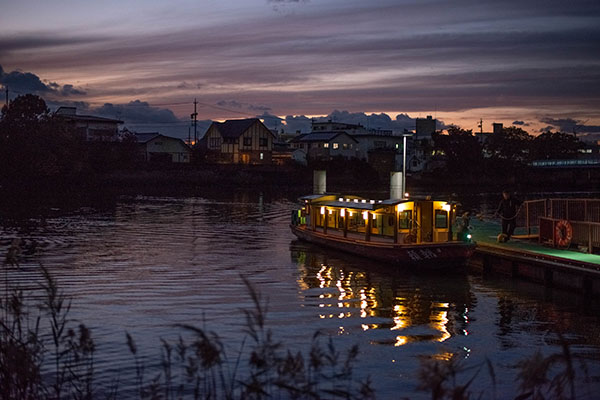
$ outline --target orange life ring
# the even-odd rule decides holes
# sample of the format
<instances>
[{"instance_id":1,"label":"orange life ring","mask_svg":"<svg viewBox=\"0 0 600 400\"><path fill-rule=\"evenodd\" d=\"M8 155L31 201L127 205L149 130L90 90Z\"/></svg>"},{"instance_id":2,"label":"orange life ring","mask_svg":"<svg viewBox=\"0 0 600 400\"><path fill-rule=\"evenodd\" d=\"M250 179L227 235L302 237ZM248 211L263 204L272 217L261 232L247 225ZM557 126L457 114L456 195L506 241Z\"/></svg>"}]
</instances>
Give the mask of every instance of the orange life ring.
<instances>
[{"instance_id":1,"label":"orange life ring","mask_svg":"<svg viewBox=\"0 0 600 400\"><path fill-rule=\"evenodd\" d=\"M554 236L555 242L558 246L563 247L568 247L571 242L573 234L573 230L572 226L569 221L565 220L561 220L556 223L554 232Z\"/></svg>"}]
</instances>

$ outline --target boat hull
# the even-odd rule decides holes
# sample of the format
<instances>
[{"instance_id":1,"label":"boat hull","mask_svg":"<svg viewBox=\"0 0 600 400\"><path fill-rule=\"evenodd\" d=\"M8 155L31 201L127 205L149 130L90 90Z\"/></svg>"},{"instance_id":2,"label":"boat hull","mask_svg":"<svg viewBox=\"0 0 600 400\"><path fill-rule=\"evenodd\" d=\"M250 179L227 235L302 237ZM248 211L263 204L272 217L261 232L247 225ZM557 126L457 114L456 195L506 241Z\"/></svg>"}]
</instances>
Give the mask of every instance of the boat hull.
<instances>
[{"instance_id":1,"label":"boat hull","mask_svg":"<svg viewBox=\"0 0 600 400\"><path fill-rule=\"evenodd\" d=\"M301 240L374 260L401 265L413 265L418 264L430 269L438 269L461 265L472 255L475 249L475 243L456 242L413 244L398 244L359 240L328 235L318 231L313 231L302 226L290 225L292 233Z\"/></svg>"}]
</instances>

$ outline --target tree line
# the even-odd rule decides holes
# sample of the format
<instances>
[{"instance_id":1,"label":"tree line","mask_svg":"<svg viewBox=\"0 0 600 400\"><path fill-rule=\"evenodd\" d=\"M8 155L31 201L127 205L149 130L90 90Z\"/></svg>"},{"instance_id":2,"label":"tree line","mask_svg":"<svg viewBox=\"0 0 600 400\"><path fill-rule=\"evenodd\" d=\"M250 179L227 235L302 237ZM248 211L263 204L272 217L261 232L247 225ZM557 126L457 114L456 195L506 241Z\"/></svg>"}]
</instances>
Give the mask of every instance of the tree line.
<instances>
[{"instance_id":1,"label":"tree line","mask_svg":"<svg viewBox=\"0 0 600 400\"><path fill-rule=\"evenodd\" d=\"M0 177L4 181L17 181L56 178L79 178L102 172L132 168L138 163L140 158L135 138L127 136L116 142L88 142L76 132L74 126L53 115L42 98L35 95L27 94L18 97L2 108L0 119Z\"/></svg>"},{"instance_id":2,"label":"tree line","mask_svg":"<svg viewBox=\"0 0 600 400\"><path fill-rule=\"evenodd\" d=\"M548 131L536 136L531 135L523 129L514 126L503 128L501 132L496 132L492 134L483 142L470 130L461 129L460 127L453 126L448 129L448 134L437 133L433 135L433 145L430 150L445 161L445 170L449 173L471 176L475 174L487 173L493 175L504 175L522 170L533 160L550 159L568 159L575 158L584 144L572 134Z\"/></svg>"}]
</instances>

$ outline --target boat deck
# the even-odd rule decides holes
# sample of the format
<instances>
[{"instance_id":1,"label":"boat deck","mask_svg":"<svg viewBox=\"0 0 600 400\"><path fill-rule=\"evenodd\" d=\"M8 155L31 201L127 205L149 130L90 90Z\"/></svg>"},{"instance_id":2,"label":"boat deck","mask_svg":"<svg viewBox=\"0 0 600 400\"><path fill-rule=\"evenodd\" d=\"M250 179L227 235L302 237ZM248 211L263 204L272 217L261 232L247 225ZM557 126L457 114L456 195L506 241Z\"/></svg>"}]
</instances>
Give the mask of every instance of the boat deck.
<instances>
[{"instance_id":1,"label":"boat deck","mask_svg":"<svg viewBox=\"0 0 600 400\"><path fill-rule=\"evenodd\" d=\"M533 257L539 260L545 259L549 262L563 263L569 265L587 268L600 271L600 255L591 254L570 250L555 248L538 243L536 239L529 239L527 234L519 235L519 228L515 232L516 237L505 243L497 243L497 237L501 230L501 226L499 222L484 222L473 219L471 224L473 227L472 235L477 244L477 251L483 251L489 253L494 253L511 254L516 256Z\"/></svg>"},{"instance_id":2,"label":"boat deck","mask_svg":"<svg viewBox=\"0 0 600 400\"><path fill-rule=\"evenodd\" d=\"M398 243L394 243L394 239L389 236L385 236L373 233L371 234L369 242L365 240L365 232L348 231L345 239L347 240L359 242L363 243L378 244L400 245L404 244L401 237L399 238ZM326 235L342 239L343 237L343 231L335 229L328 228ZM324 233L323 228L317 226L316 232L320 233ZM423 244L436 244L436 242L424 242Z\"/></svg>"},{"instance_id":3,"label":"boat deck","mask_svg":"<svg viewBox=\"0 0 600 400\"><path fill-rule=\"evenodd\" d=\"M367 243L386 244L394 244L394 241L392 237L384 236L375 234L371 234L369 243L365 241L365 233L363 232L348 231L346 238L348 240L358 241ZM335 229L328 228L326 234L337 238L343 238L343 231ZM315 232L324 233L323 228L317 227Z\"/></svg>"}]
</instances>

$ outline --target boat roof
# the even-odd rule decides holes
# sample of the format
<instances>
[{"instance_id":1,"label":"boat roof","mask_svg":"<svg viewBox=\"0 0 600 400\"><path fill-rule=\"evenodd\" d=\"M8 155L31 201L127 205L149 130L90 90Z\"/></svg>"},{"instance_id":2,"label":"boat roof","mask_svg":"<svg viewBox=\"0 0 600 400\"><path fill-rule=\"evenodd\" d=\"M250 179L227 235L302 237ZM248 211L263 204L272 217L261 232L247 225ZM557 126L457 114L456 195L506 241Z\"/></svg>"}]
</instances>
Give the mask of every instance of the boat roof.
<instances>
[{"instance_id":1,"label":"boat roof","mask_svg":"<svg viewBox=\"0 0 600 400\"><path fill-rule=\"evenodd\" d=\"M456 201L451 201L439 199L435 199L424 197L396 199L376 200L370 200L354 196L344 196L337 194L320 194L316 195L309 195L301 197L300 200L308 201L312 203L317 203L321 206L336 208L348 208L364 210L376 210L387 207L394 206L399 204L417 201L442 201L451 204L456 204ZM332 201L331 196L336 199Z\"/></svg>"},{"instance_id":2,"label":"boat roof","mask_svg":"<svg viewBox=\"0 0 600 400\"><path fill-rule=\"evenodd\" d=\"M299 200L305 200L314 201L325 197L329 197L333 196L338 197L339 195L340 194L332 193L327 193L323 194L318 194L306 195L299 198Z\"/></svg>"},{"instance_id":3,"label":"boat roof","mask_svg":"<svg viewBox=\"0 0 600 400\"><path fill-rule=\"evenodd\" d=\"M325 202L322 205L324 206L342 208L349 208L365 210L375 210L386 207L393 206L404 203L412 201L412 199L398 199L376 200L356 199L352 199L349 201L340 201L340 200Z\"/></svg>"}]
</instances>

